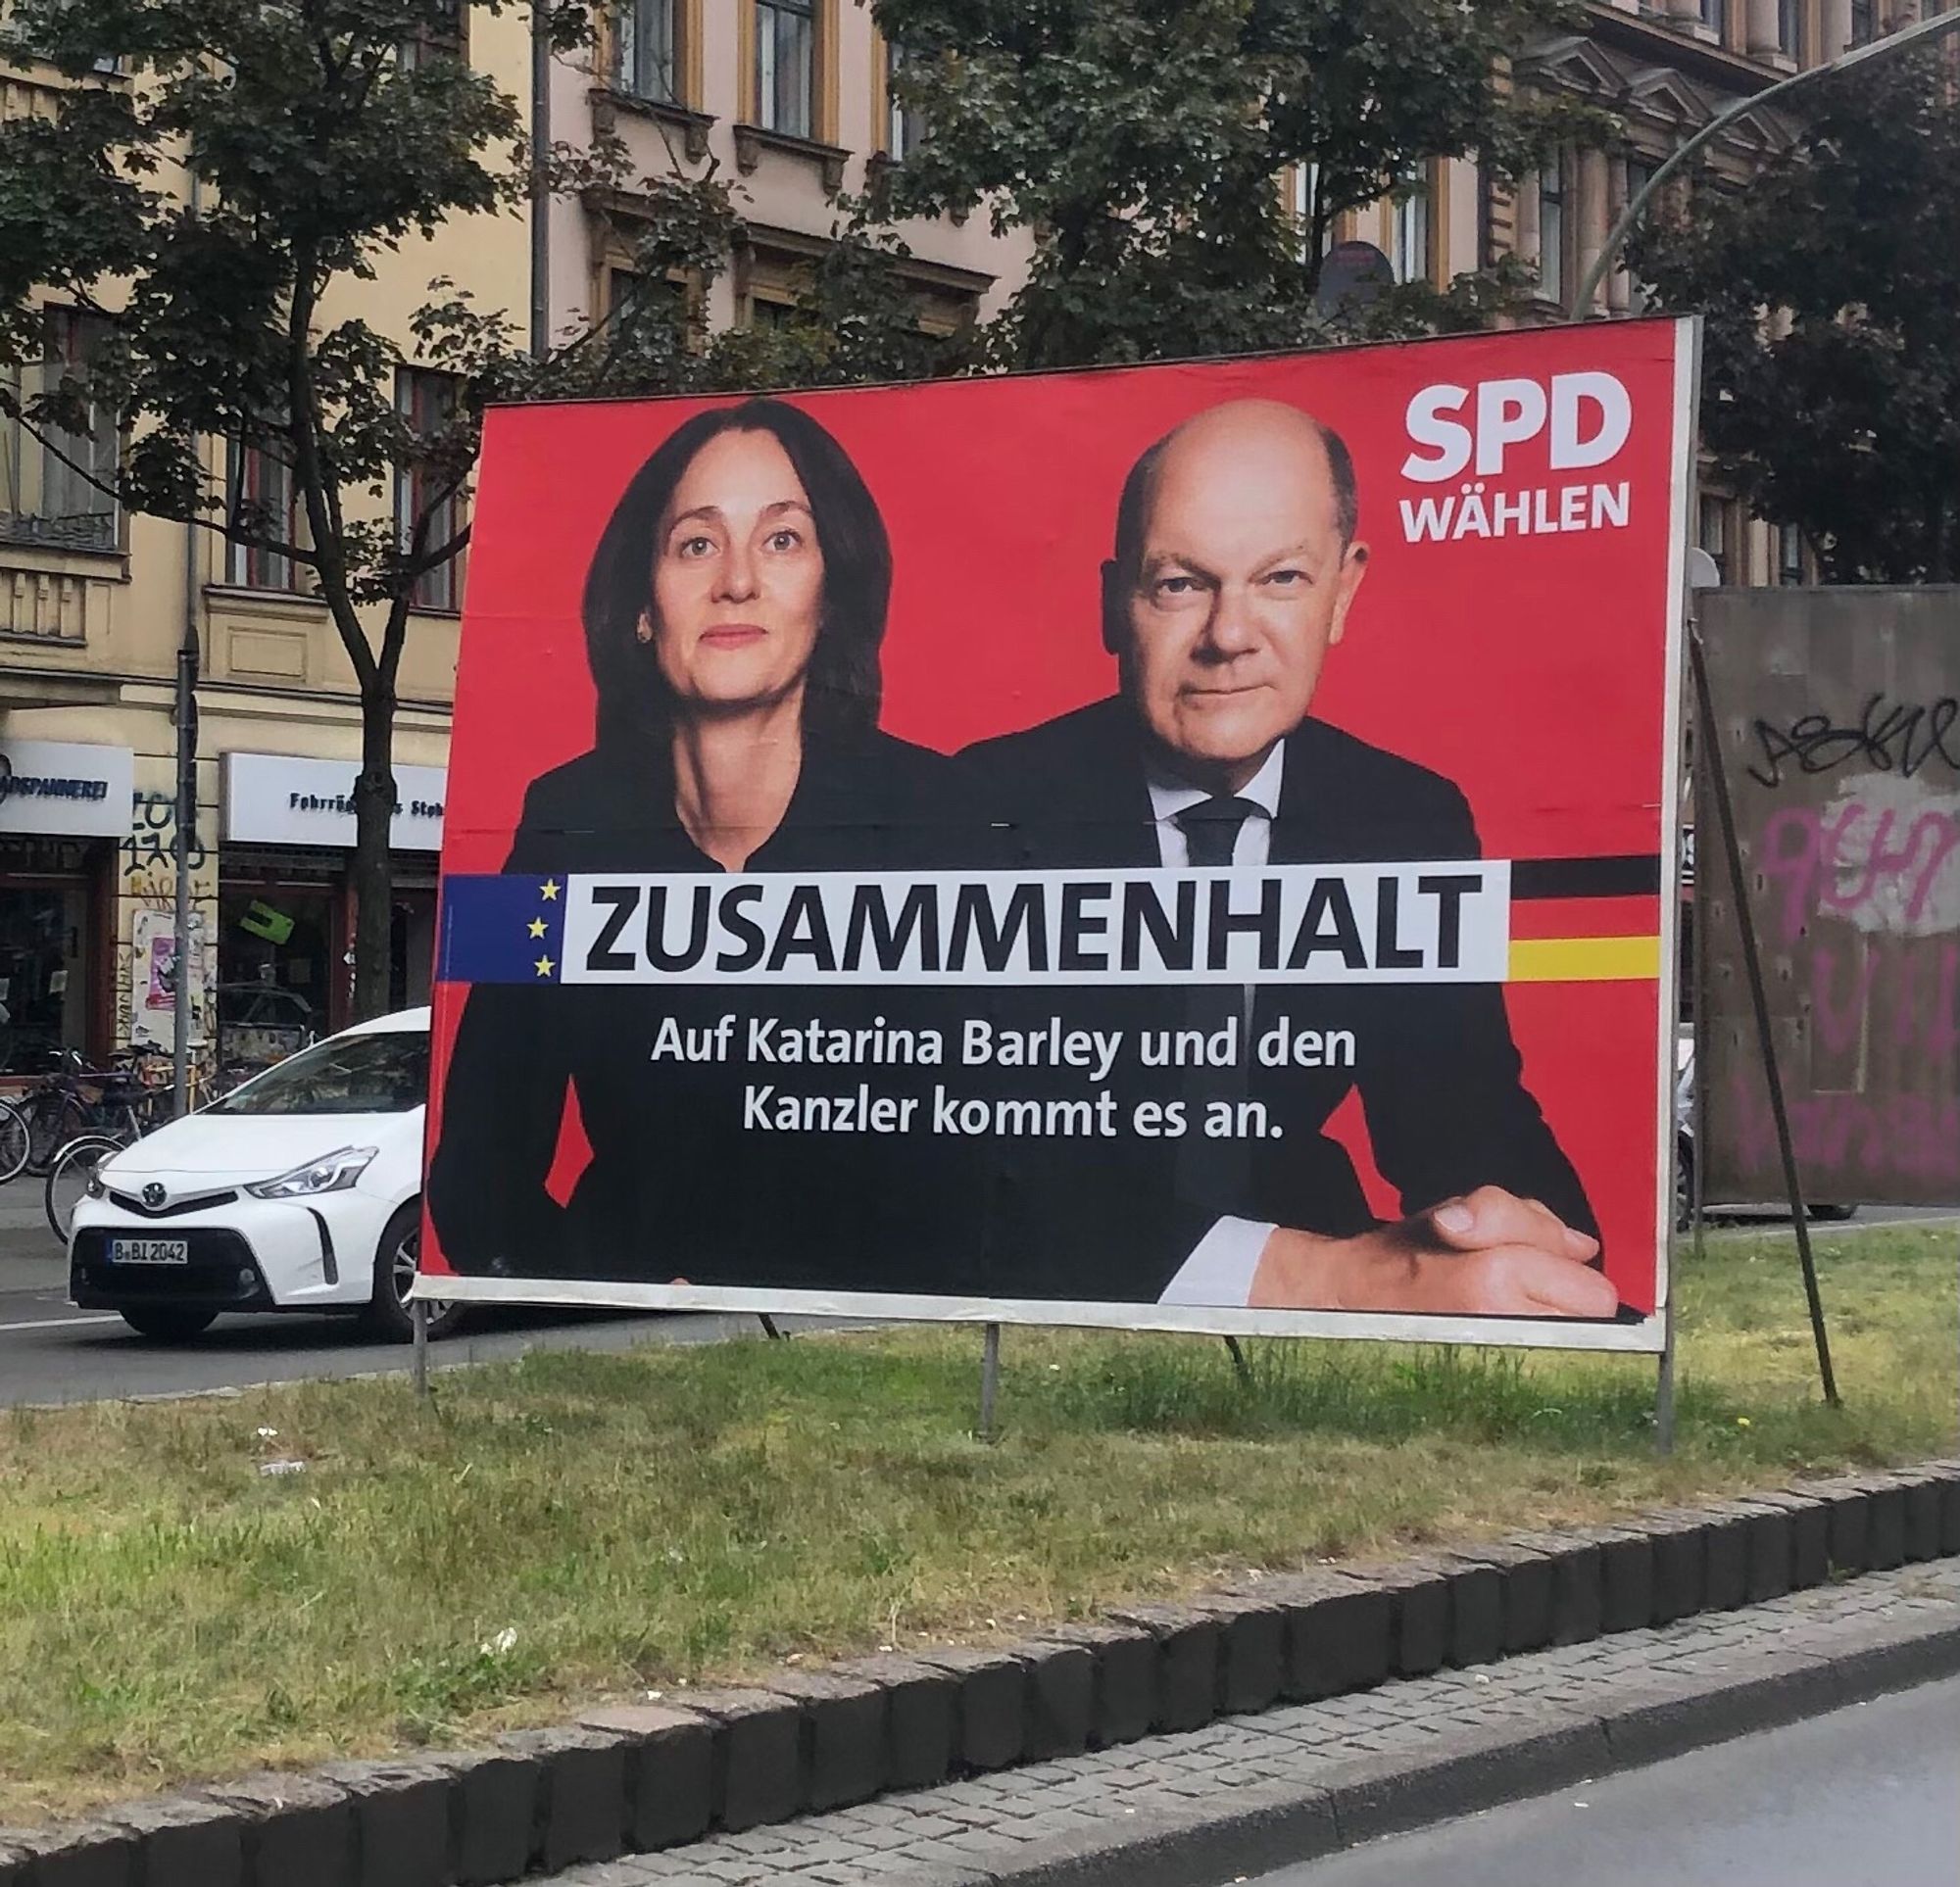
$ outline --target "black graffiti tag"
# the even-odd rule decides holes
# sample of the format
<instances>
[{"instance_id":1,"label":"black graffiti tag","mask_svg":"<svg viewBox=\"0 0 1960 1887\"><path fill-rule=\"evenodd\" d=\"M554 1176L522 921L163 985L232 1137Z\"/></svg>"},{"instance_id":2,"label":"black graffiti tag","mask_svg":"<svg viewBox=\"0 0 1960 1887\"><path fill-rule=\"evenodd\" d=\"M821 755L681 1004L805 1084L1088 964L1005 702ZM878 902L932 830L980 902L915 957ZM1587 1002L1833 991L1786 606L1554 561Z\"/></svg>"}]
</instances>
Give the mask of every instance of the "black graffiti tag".
<instances>
[{"instance_id":1,"label":"black graffiti tag","mask_svg":"<svg viewBox=\"0 0 1960 1887\"><path fill-rule=\"evenodd\" d=\"M1910 779L1931 761L1942 761L1947 769L1960 772L1960 700L1949 695L1928 702L1886 704L1884 694L1871 696L1855 725L1840 724L1825 711L1803 713L1782 727L1758 717L1753 731L1761 750L1760 763L1748 766L1749 776L1768 789L1783 784L1785 762L1792 762L1803 775L1823 774L1856 760L1878 771L1894 771Z\"/></svg>"}]
</instances>

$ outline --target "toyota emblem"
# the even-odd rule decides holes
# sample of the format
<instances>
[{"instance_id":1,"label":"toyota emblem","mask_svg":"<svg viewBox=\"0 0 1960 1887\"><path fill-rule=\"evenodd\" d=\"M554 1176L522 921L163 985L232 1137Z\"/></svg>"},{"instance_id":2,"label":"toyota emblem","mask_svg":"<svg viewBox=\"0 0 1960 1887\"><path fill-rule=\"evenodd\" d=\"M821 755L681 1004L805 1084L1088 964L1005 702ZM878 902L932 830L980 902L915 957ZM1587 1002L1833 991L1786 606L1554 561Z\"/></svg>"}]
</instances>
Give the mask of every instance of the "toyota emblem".
<instances>
[{"instance_id":1,"label":"toyota emblem","mask_svg":"<svg viewBox=\"0 0 1960 1887\"><path fill-rule=\"evenodd\" d=\"M159 1210L167 1203L168 1195L166 1187L160 1183L152 1182L145 1185L142 1190L141 1197L145 1206L152 1210Z\"/></svg>"}]
</instances>

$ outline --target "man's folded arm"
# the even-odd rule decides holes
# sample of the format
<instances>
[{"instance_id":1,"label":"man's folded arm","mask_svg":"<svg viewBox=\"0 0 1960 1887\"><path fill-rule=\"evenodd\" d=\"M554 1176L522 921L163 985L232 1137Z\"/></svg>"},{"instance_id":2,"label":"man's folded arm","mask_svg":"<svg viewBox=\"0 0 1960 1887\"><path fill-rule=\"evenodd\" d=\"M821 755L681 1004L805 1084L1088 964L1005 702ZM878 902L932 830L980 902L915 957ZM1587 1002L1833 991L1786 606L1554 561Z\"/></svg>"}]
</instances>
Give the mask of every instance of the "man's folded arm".
<instances>
[{"instance_id":1,"label":"man's folded arm","mask_svg":"<svg viewBox=\"0 0 1960 1887\"><path fill-rule=\"evenodd\" d=\"M1541 1202L1572 1229L1596 1237L1599 1226L1578 1176L1523 1080L1522 1059L1512 1037L1501 989L1482 985L1437 985L1396 991L1393 1012L1385 1004L1373 1043L1363 1049L1359 1088L1376 1165L1411 1216L1487 1185Z\"/></svg>"}]
</instances>

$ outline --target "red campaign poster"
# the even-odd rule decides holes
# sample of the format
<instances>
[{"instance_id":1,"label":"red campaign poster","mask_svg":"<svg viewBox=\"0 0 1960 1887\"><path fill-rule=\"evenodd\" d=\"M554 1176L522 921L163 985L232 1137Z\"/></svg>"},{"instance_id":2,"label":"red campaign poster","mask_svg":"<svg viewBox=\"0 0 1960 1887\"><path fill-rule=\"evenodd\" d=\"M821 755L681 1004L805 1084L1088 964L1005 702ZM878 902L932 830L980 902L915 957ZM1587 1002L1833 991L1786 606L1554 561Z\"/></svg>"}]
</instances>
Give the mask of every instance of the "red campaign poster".
<instances>
[{"instance_id":1,"label":"red campaign poster","mask_svg":"<svg viewBox=\"0 0 1960 1887\"><path fill-rule=\"evenodd\" d=\"M808 1311L1657 1349L1670 1185L1681 551L1691 438L1692 324L1638 321L1305 355L769 397L582 404L496 411L486 426L448 784L424 1266L446 1298Z\"/></svg>"}]
</instances>

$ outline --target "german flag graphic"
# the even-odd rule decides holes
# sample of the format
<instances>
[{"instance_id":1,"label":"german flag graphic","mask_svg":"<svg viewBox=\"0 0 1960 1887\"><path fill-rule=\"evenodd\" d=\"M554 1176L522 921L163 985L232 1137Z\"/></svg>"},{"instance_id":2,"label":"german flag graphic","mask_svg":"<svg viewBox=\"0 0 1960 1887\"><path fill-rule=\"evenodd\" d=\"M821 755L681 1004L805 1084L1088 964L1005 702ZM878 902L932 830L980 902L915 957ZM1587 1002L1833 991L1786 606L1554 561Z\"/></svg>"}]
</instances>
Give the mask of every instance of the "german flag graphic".
<instances>
[{"instance_id":1,"label":"german flag graphic","mask_svg":"<svg viewBox=\"0 0 1960 1887\"><path fill-rule=\"evenodd\" d=\"M1514 861L1512 868L1508 982L1649 981L1658 977L1661 963L1662 857L1656 853Z\"/></svg>"}]
</instances>

